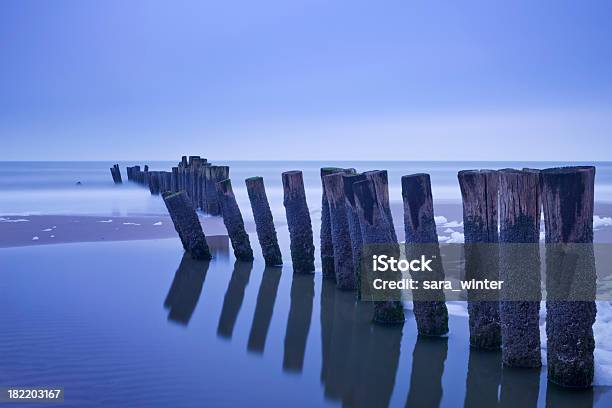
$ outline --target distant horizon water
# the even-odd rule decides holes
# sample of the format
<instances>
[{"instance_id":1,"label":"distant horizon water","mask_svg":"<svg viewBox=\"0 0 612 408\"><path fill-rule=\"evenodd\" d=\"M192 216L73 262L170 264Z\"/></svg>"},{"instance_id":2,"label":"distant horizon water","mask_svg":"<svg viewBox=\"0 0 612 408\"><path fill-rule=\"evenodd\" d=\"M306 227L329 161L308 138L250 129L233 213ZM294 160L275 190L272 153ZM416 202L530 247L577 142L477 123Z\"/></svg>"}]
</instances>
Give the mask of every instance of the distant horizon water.
<instances>
[{"instance_id":1,"label":"distant horizon water","mask_svg":"<svg viewBox=\"0 0 612 408\"><path fill-rule=\"evenodd\" d=\"M167 212L159 196L151 196L147 189L127 181L126 166L148 164L151 170L169 170L178 163L180 157L175 160L147 161L0 161L0 215L159 215ZM390 198L392 202L401 202L401 176L415 173L428 173L431 177L433 195L435 203L461 204L461 199L457 176L459 170L477 168L520 168L525 167L542 168L575 165L595 165L596 169L595 201L601 203L612 203L612 162L488 161L284 161L244 160L236 161L210 159L210 163L229 165L234 189L240 207L250 216L250 208L244 181L247 177L263 176L274 216L283 215L281 172L289 170L303 170L308 203L312 213L320 210L321 185L319 169L327 166L354 167L359 171L376 169L387 170L389 175ZM109 168L117 162L122 170L123 185L117 186L113 184Z\"/></svg>"}]
</instances>

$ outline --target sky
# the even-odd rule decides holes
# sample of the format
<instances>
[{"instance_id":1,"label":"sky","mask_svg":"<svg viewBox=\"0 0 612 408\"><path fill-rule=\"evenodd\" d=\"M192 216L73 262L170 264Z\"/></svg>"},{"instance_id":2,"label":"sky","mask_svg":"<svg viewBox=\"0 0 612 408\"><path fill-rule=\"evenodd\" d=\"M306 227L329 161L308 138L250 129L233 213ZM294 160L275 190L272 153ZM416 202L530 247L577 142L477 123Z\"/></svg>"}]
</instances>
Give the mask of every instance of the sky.
<instances>
[{"instance_id":1,"label":"sky","mask_svg":"<svg viewBox=\"0 0 612 408\"><path fill-rule=\"evenodd\" d=\"M0 160L173 160L187 153L228 160L612 160L612 2L593 0L585 2L558 0L523 1L299 0L181 1L125 0L3 0L0 6Z\"/></svg>"}]
</instances>

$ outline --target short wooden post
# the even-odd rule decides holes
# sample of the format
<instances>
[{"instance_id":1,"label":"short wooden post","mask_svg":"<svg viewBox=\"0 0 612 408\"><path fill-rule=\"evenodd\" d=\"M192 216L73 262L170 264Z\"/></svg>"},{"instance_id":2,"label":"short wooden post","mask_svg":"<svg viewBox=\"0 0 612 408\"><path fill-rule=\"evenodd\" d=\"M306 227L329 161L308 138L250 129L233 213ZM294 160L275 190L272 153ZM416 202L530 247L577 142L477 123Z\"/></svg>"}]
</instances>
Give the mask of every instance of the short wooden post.
<instances>
[{"instance_id":1,"label":"short wooden post","mask_svg":"<svg viewBox=\"0 0 612 408\"><path fill-rule=\"evenodd\" d=\"M324 278L336 279L334 268L334 252L330 216L330 212L327 195L324 184L324 177L330 174L343 172L343 168L330 167L320 168L320 174L322 185L321 227L320 230L320 252L322 268L322 274Z\"/></svg>"},{"instance_id":2,"label":"short wooden post","mask_svg":"<svg viewBox=\"0 0 612 408\"><path fill-rule=\"evenodd\" d=\"M333 247L333 255L335 278L338 288L345 290L353 290L357 289L357 279L353 262L352 245L349 229L349 224L346 200L344 192L344 182L343 180L344 172L332 173L323 177L324 193L328 202L329 212L329 219L331 226L331 235Z\"/></svg>"},{"instance_id":3,"label":"short wooden post","mask_svg":"<svg viewBox=\"0 0 612 408\"><path fill-rule=\"evenodd\" d=\"M151 195L155 195L159 194L159 185L158 172L156 171L151 171L153 172L149 172L149 184L148 184Z\"/></svg>"},{"instance_id":4,"label":"short wooden post","mask_svg":"<svg viewBox=\"0 0 612 408\"><path fill-rule=\"evenodd\" d=\"M206 212L212 215L219 215L221 214L216 191L216 183L222 180L229 178L229 166L205 166L206 188L207 189L206 196L206 201L207 207Z\"/></svg>"},{"instance_id":5,"label":"short wooden post","mask_svg":"<svg viewBox=\"0 0 612 408\"><path fill-rule=\"evenodd\" d=\"M194 259L212 259L210 251L198 217L189 200L184 192L164 194L164 201L171 216L171 218L184 246Z\"/></svg>"},{"instance_id":6,"label":"short wooden post","mask_svg":"<svg viewBox=\"0 0 612 408\"><path fill-rule=\"evenodd\" d=\"M253 260L253 252L250 243L249 237L245 229L244 222L239 208L234 195L230 179L220 181L216 184L218 199L224 223L226 227L234 252L236 259L242 261L249 261Z\"/></svg>"},{"instance_id":7,"label":"short wooden post","mask_svg":"<svg viewBox=\"0 0 612 408\"><path fill-rule=\"evenodd\" d=\"M466 280L470 279L495 281L499 280L499 272L498 247L489 244L498 243L498 173L493 170L467 170L458 172L458 178L462 195L466 262ZM501 335L498 294L481 291L468 291L468 305L470 336L470 345L475 348L486 349L499 349L501 342Z\"/></svg>"},{"instance_id":8,"label":"short wooden post","mask_svg":"<svg viewBox=\"0 0 612 408\"><path fill-rule=\"evenodd\" d=\"M262 177L252 177L245 180L247 190L254 218L258 238L262 251L266 266L274 266L282 264L282 254L278 242L272 214L269 205Z\"/></svg>"},{"instance_id":9,"label":"short wooden post","mask_svg":"<svg viewBox=\"0 0 612 408\"><path fill-rule=\"evenodd\" d=\"M315 271L314 260L314 246L311 219L306 199L302 173L301 171L289 171L282 173L282 179L284 195L284 204L290 238L290 249L294 273L311 273Z\"/></svg>"},{"instance_id":10,"label":"short wooden post","mask_svg":"<svg viewBox=\"0 0 612 408\"><path fill-rule=\"evenodd\" d=\"M349 234L351 242L354 271L357 287L357 298L360 299L361 297L360 289L361 285L361 276L360 272L363 240L361 234L361 229L355 200L353 187L354 183L366 180L366 176L363 174L343 174L343 180L344 192L346 203L347 217L349 228Z\"/></svg>"},{"instance_id":11,"label":"short wooden post","mask_svg":"<svg viewBox=\"0 0 612 408\"><path fill-rule=\"evenodd\" d=\"M595 168L588 166L544 169L541 174L543 211L545 223L547 311L546 316L548 380L562 386L577 388L591 387L594 374L594 339L592 327L596 317L595 293L596 289L596 277L592 243L593 237L594 184Z\"/></svg>"},{"instance_id":12,"label":"short wooden post","mask_svg":"<svg viewBox=\"0 0 612 408\"><path fill-rule=\"evenodd\" d=\"M353 184L353 190L359 219L363 245L378 244L384 244L395 245L398 243L393 240L393 235L389 226L388 220L379 202L372 180L367 179ZM387 324L396 324L403 323L405 319L402 303L399 301L388 300L386 301L376 301L375 304L373 320L378 323Z\"/></svg>"},{"instance_id":13,"label":"short wooden post","mask_svg":"<svg viewBox=\"0 0 612 408\"><path fill-rule=\"evenodd\" d=\"M112 168L110 169L113 180L115 184L122 184L122 180L119 166L118 164L114 164Z\"/></svg>"},{"instance_id":14,"label":"short wooden post","mask_svg":"<svg viewBox=\"0 0 612 408\"><path fill-rule=\"evenodd\" d=\"M539 234L541 203L538 172L504 169L499 172L500 208L500 280L504 282L501 292L500 313L502 344L502 360L504 365L510 367L535 368L541 366L541 358L539 324L539 315L541 295L540 259L539 252Z\"/></svg>"},{"instance_id":15,"label":"short wooden post","mask_svg":"<svg viewBox=\"0 0 612 408\"><path fill-rule=\"evenodd\" d=\"M382 210L386 218L389 225L391 235L394 242L398 242L391 211L390 204L388 184L388 175L386 170L374 170L364 172L367 178L373 182L374 188Z\"/></svg>"},{"instance_id":16,"label":"short wooden post","mask_svg":"<svg viewBox=\"0 0 612 408\"><path fill-rule=\"evenodd\" d=\"M420 281L444 281L444 272L441 259L435 222L430 178L428 174L404 175L401 180L404 211L404 216L406 251L407 260L410 260L417 256L423 255L432 260L433 272L411 272L413 279ZM439 336L448 333L448 314L443 290L431 290L415 289L413 293L413 309L419 334L434 336Z\"/></svg>"}]
</instances>

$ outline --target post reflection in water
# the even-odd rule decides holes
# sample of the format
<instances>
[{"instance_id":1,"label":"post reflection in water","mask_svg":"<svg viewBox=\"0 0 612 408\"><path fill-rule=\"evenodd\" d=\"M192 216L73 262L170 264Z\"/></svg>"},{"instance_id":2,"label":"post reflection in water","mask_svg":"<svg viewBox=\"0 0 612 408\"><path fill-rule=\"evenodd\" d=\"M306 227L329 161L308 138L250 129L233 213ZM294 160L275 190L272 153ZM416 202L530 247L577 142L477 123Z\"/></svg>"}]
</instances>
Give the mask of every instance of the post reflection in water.
<instances>
[{"instance_id":1,"label":"post reflection in water","mask_svg":"<svg viewBox=\"0 0 612 408\"><path fill-rule=\"evenodd\" d=\"M247 350L254 353L263 354L270 324L273 314L274 306L282 271L281 267L265 267L257 296L257 300L247 346Z\"/></svg>"},{"instance_id":2,"label":"post reflection in water","mask_svg":"<svg viewBox=\"0 0 612 408\"><path fill-rule=\"evenodd\" d=\"M169 309L168 319L182 324L187 325L199 300L205 278L209 267L210 261L199 261L192 259L188 253L185 253L177 270L168 293L164 302L164 307Z\"/></svg>"},{"instance_id":3,"label":"post reflection in water","mask_svg":"<svg viewBox=\"0 0 612 408\"><path fill-rule=\"evenodd\" d=\"M373 303L356 301L354 293L337 290L333 282L324 280L322 284L321 310L322 364L321 378L326 399L341 401L343 406L383 407L388 406L395 383L396 372L398 368L403 327L401 325L387 326L372 324Z\"/></svg>"},{"instance_id":4,"label":"post reflection in water","mask_svg":"<svg viewBox=\"0 0 612 408\"><path fill-rule=\"evenodd\" d=\"M538 398L540 386L540 380L541 368L516 368L502 367L502 373L500 399L499 407L506 407L510 408L517 407L525 407L523 408L537 407Z\"/></svg>"},{"instance_id":5,"label":"post reflection in water","mask_svg":"<svg viewBox=\"0 0 612 408\"><path fill-rule=\"evenodd\" d=\"M438 407L441 401L443 392L442 383L442 377L448 350L448 337L430 337L418 335L414 348L412 358L412 368L411 373L410 386L406 403L406 407Z\"/></svg>"},{"instance_id":6,"label":"post reflection in water","mask_svg":"<svg viewBox=\"0 0 612 408\"><path fill-rule=\"evenodd\" d=\"M470 348L469 354L467 380L466 381L466 391L464 403L464 407L492 407L497 405L499 389L501 381L501 351L495 351L477 350Z\"/></svg>"},{"instance_id":7,"label":"post reflection in water","mask_svg":"<svg viewBox=\"0 0 612 408\"><path fill-rule=\"evenodd\" d=\"M253 261L249 262L235 261L233 271L225 296L217 330L217 335L224 338L231 339L236 321L238 315L243 302L245 290L249 280L251 271L253 266Z\"/></svg>"},{"instance_id":8,"label":"post reflection in water","mask_svg":"<svg viewBox=\"0 0 612 408\"><path fill-rule=\"evenodd\" d=\"M303 367L304 357L308 335L310 327L312 314L314 293L314 274L293 274L290 296L290 307L284 342L283 370L291 372L301 372Z\"/></svg>"}]
</instances>

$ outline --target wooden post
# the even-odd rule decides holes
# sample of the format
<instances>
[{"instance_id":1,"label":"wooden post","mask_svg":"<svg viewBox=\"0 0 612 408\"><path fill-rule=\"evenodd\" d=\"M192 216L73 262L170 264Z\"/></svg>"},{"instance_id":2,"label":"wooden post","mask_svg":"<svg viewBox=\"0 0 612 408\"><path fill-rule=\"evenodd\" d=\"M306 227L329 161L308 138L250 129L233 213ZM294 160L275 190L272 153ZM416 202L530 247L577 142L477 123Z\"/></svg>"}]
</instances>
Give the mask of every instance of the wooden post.
<instances>
[{"instance_id":1,"label":"wooden post","mask_svg":"<svg viewBox=\"0 0 612 408\"><path fill-rule=\"evenodd\" d=\"M212 215L219 215L221 214L216 191L216 183L229 178L229 166L205 166L206 188L207 189L206 196L206 201L207 207L206 212Z\"/></svg>"},{"instance_id":2,"label":"wooden post","mask_svg":"<svg viewBox=\"0 0 612 408\"><path fill-rule=\"evenodd\" d=\"M353 185L357 182L363 181L367 179L364 174L343 174L343 180L344 192L346 203L347 217L349 229L349 234L351 242L354 271L357 287L357 298L360 299L361 297L360 289L361 285L361 276L360 269L363 243L360 224L354 193Z\"/></svg>"},{"instance_id":3,"label":"wooden post","mask_svg":"<svg viewBox=\"0 0 612 408\"><path fill-rule=\"evenodd\" d=\"M556 384L567 387L584 388L591 386L594 374L594 340L592 327L596 317L595 293L596 289L596 279L592 245L593 239L593 220L595 167L586 166L545 169L541 172L542 190L542 198L545 222L547 311L546 315L548 379Z\"/></svg>"},{"instance_id":4,"label":"wooden post","mask_svg":"<svg viewBox=\"0 0 612 408\"><path fill-rule=\"evenodd\" d=\"M301 171L289 171L282 173L282 179L284 195L284 204L290 238L290 248L294 273L313 273L315 269L314 262L314 246L311 219L306 199L302 173Z\"/></svg>"},{"instance_id":5,"label":"wooden post","mask_svg":"<svg viewBox=\"0 0 612 408\"><path fill-rule=\"evenodd\" d=\"M189 200L184 192L164 194L164 202L170 214L171 218L184 246L194 259L212 259L210 251L198 217Z\"/></svg>"},{"instance_id":6,"label":"wooden post","mask_svg":"<svg viewBox=\"0 0 612 408\"><path fill-rule=\"evenodd\" d=\"M494 246L485 244L498 243L498 173L493 170L466 170L457 173L462 195L466 262L466 280L470 279L495 281L499 280L499 265L497 252L493 252ZM486 349L499 349L501 342L501 333L499 313L499 303L497 293L489 293L468 291L468 305L470 336L470 345L475 348Z\"/></svg>"},{"instance_id":7,"label":"wooden post","mask_svg":"<svg viewBox=\"0 0 612 408\"><path fill-rule=\"evenodd\" d=\"M119 166L118 164L114 164L112 168L110 168L111 173L113 180L115 184L122 184L122 180Z\"/></svg>"},{"instance_id":8,"label":"wooden post","mask_svg":"<svg viewBox=\"0 0 612 408\"><path fill-rule=\"evenodd\" d=\"M266 266L276 266L282 264L282 254L278 242L272 214L269 205L262 177L252 177L245 180L246 185L256 227L258 238L262 251Z\"/></svg>"},{"instance_id":9,"label":"wooden post","mask_svg":"<svg viewBox=\"0 0 612 408\"><path fill-rule=\"evenodd\" d=\"M360 225L363 245L376 244L398 244L393 239L393 235L391 232L388 221L380 204L372 180L367 179L353 184L353 189ZM387 324L401 324L405 321L403 307L400 301L387 300L389 301L375 301L374 315L373 320L378 323Z\"/></svg>"},{"instance_id":10,"label":"wooden post","mask_svg":"<svg viewBox=\"0 0 612 408\"><path fill-rule=\"evenodd\" d=\"M335 278L338 288L345 290L353 290L357 289L357 279L353 262L352 245L349 229L349 225L346 200L344 192L344 181L343 183L344 172L336 172L323 177L324 192L324 196L328 202L329 215L329 219L331 226L331 235L333 247L333 255Z\"/></svg>"},{"instance_id":11,"label":"wooden post","mask_svg":"<svg viewBox=\"0 0 612 408\"><path fill-rule=\"evenodd\" d=\"M371 180L373 183L377 197L384 215L386 218L389 225L391 235L394 242L398 242L391 211L390 206L388 183L388 175L386 170L373 170L364 172L367 178Z\"/></svg>"},{"instance_id":12,"label":"wooden post","mask_svg":"<svg viewBox=\"0 0 612 408\"><path fill-rule=\"evenodd\" d=\"M243 219L234 195L230 178L216 183L218 199L224 223L228 232L232 245L236 259L242 261L249 261L253 260L253 252L250 243L249 237L245 229Z\"/></svg>"},{"instance_id":13,"label":"wooden post","mask_svg":"<svg viewBox=\"0 0 612 408\"><path fill-rule=\"evenodd\" d=\"M404 216L406 251L406 258L410 260L421 255L425 255L432 260L433 272L411 272L413 279L420 281L444 281L444 275L435 222L430 178L428 174L416 174L401 177L404 212ZM419 334L434 336L439 336L448 333L448 313L445 302L445 296L443 290L433 290L415 289L413 293L413 309Z\"/></svg>"},{"instance_id":14,"label":"wooden post","mask_svg":"<svg viewBox=\"0 0 612 408\"><path fill-rule=\"evenodd\" d=\"M174 192L178 192L179 190L179 178L178 167L172 167L170 190L170 191Z\"/></svg>"},{"instance_id":15,"label":"wooden post","mask_svg":"<svg viewBox=\"0 0 612 408\"><path fill-rule=\"evenodd\" d=\"M536 368L541 366L541 358L539 324L539 315L541 295L540 259L539 252L539 233L541 205L538 172L506 169L499 171L500 202L499 206L500 218L500 259L500 280L504 282L501 292L500 313L502 344L502 360L504 365L508 367Z\"/></svg>"},{"instance_id":16,"label":"wooden post","mask_svg":"<svg viewBox=\"0 0 612 408\"><path fill-rule=\"evenodd\" d=\"M330 216L330 212L326 190L324 184L324 177L330 174L343 172L343 168L330 167L320 168L320 174L322 185L321 227L320 230L320 251L322 267L322 274L324 278L336 279L334 268L335 266L334 259L334 252Z\"/></svg>"}]
</instances>

